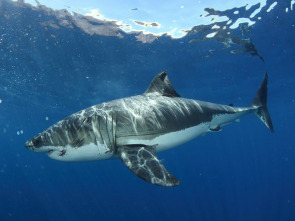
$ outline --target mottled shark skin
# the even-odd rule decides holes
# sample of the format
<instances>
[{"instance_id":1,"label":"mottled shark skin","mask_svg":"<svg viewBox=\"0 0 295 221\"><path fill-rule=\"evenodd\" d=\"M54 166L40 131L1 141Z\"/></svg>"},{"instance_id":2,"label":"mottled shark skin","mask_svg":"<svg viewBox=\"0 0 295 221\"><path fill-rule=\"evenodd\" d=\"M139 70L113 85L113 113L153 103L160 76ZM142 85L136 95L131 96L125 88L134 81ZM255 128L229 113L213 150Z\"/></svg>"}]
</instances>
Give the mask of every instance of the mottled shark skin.
<instances>
[{"instance_id":1,"label":"mottled shark skin","mask_svg":"<svg viewBox=\"0 0 295 221\"><path fill-rule=\"evenodd\" d=\"M173 175L169 173L157 157L156 153L178 146L208 132L215 131L221 131L221 127L234 121L249 113L254 113L273 133L273 126L266 106L267 96L267 73L250 107L234 107L230 105L223 105L183 98L174 90L166 72L161 72L154 79L145 93L141 95L115 100L90 107L71 115L55 124L26 142L25 146L31 151L47 153L50 158L63 161L87 161L120 158L125 165L136 175L150 183L162 186L173 186L181 184Z\"/></svg>"}]
</instances>

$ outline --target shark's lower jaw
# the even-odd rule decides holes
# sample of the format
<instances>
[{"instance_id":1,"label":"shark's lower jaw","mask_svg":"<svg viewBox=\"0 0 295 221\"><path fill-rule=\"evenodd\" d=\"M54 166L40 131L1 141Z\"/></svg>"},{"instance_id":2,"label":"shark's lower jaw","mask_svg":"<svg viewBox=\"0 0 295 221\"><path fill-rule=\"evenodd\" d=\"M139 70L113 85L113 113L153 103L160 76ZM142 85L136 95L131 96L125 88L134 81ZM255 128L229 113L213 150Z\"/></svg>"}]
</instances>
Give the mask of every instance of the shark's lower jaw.
<instances>
[{"instance_id":1,"label":"shark's lower jaw","mask_svg":"<svg viewBox=\"0 0 295 221\"><path fill-rule=\"evenodd\" d=\"M112 151L105 145L96 145L92 143L76 148L78 147L73 147L69 146L53 148L48 150L47 153L48 157L49 157L56 160L63 161L79 162L80 161L90 161L103 160L111 158L114 155Z\"/></svg>"},{"instance_id":2,"label":"shark's lower jaw","mask_svg":"<svg viewBox=\"0 0 295 221\"><path fill-rule=\"evenodd\" d=\"M42 153L47 153L51 151L54 151L55 148L53 147L42 147L38 148L40 147L29 146L28 148L27 146L27 149L33 152Z\"/></svg>"}]
</instances>

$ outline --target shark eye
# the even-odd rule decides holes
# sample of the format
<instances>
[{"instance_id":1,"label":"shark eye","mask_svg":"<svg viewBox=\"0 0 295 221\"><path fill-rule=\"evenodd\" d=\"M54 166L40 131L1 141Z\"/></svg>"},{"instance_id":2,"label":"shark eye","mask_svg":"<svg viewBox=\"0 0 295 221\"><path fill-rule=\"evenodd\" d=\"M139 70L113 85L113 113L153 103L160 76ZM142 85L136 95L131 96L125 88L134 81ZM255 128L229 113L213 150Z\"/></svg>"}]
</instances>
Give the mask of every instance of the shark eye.
<instances>
[{"instance_id":1,"label":"shark eye","mask_svg":"<svg viewBox=\"0 0 295 221\"><path fill-rule=\"evenodd\" d=\"M42 146L42 140L40 135L39 137L34 140L33 143L35 147L39 147Z\"/></svg>"}]
</instances>

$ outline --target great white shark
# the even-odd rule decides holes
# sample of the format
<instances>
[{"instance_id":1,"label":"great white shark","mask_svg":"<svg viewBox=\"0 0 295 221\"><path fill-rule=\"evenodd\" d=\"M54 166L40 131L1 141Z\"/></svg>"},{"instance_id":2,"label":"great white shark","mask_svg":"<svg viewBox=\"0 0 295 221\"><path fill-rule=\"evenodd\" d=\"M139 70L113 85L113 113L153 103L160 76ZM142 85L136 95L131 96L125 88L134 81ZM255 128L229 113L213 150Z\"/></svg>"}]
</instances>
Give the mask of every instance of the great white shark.
<instances>
[{"instance_id":1,"label":"great white shark","mask_svg":"<svg viewBox=\"0 0 295 221\"><path fill-rule=\"evenodd\" d=\"M52 159L63 161L89 161L119 158L134 174L148 182L162 186L173 186L181 184L163 165L155 153L178 146L208 132L221 130L221 127L239 119L243 116L251 113L255 115L273 132L273 125L267 107L267 84L268 78L267 73L255 95L252 104L248 107L235 107L231 105L223 105L183 98L175 91L165 71L158 74L153 80L144 94L136 96L115 100L90 107L73 114L53 125L26 142L25 145L30 151L46 153Z\"/></svg>"}]
</instances>

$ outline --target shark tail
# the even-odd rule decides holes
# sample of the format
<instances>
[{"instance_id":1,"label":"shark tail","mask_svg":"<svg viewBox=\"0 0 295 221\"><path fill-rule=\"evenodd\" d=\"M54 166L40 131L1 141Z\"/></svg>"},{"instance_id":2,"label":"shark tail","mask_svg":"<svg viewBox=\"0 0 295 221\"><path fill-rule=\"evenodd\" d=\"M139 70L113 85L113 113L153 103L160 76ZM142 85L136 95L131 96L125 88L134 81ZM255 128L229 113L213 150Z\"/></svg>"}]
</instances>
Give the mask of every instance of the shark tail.
<instances>
[{"instance_id":1,"label":"shark tail","mask_svg":"<svg viewBox=\"0 0 295 221\"><path fill-rule=\"evenodd\" d=\"M268 127L271 132L274 132L274 130L270 115L268 111L267 104L267 98L268 76L266 72L264 79L261 84L254 97L251 107L255 108L255 110L254 114Z\"/></svg>"}]
</instances>

